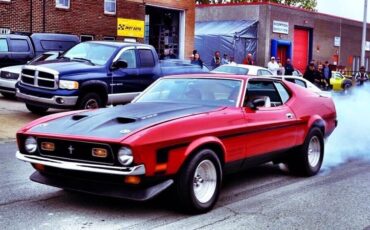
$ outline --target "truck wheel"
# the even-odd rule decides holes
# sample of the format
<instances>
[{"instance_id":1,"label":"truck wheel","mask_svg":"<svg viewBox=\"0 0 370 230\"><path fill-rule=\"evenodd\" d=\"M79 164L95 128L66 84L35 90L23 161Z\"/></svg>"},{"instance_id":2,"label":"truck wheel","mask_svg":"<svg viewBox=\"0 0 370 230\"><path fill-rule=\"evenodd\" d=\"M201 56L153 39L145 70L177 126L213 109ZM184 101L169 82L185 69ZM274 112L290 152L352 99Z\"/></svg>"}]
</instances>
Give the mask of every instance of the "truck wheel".
<instances>
[{"instance_id":1,"label":"truck wheel","mask_svg":"<svg viewBox=\"0 0 370 230\"><path fill-rule=\"evenodd\" d=\"M319 171L321 167L323 161L324 153L324 142L323 135L320 129L314 126L309 132L302 146L297 148L291 152L292 156L290 158L287 163L289 170L293 173L304 176L311 176L316 175Z\"/></svg>"},{"instance_id":2,"label":"truck wheel","mask_svg":"<svg viewBox=\"0 0 370 230\"><path fill-rule=\"evenodd\" d=\"M1 92L1 94L2 94L4 98L9 99L15 99L15 94Z\"/></svg>"},{"instance_id":3,"label":"truck wheel","mask_svg":"<svg viewBox=\"0 0 370 230\"><path fill-rule=\"evenodd\" d=\"M84 95L79 100L79 101L77 105L77 109L94 109L101 108L102 106L102 101L100 97L97 93L88 93Z\"/></svg>"},{"instance_id":4,"label":"truck wheel","mask_svg":"<svg viewBox=\"0 0 370 230\"><path fill-rule=\"evenodd\" d=\"M186 164L179 173L176 183L177 195L178 201L183 211L194 213L203 213L208 211L213 208L218 198L222 179L222 172L220 160L214 151L209 149L203 149L196 153Z\"/></svg>"},{"instance_id":5,"label":"truck wheel","mask_svg":"<svg viewBox=\"0 0 370 230\"><path fill-rule=\"evenodd\" d=\"M35 114L42 115L44 115L48 109L47 107L33 106L35 105L26 104L27 109L31 112Z\"/></svg>"}]
</instances>

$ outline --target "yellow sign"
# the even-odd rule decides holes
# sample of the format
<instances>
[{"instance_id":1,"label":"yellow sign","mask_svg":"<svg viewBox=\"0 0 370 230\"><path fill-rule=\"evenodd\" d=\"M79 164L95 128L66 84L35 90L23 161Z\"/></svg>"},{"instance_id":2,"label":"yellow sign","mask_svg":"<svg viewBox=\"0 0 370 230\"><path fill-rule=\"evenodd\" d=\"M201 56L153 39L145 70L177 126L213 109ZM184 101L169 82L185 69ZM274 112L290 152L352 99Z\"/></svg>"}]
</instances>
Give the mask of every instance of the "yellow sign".
<instances>
[{"instance_id":1,"label":"yellow sign","mask_svg":"<svg viewBox=\"0 0 370 230\"><path fill-rule=\"evenodd\" d=\"M144 30L145 25L144 21L140 20L136 20L121 18L117 18L117 35L120 36L129 37L144 38Z\"/></svg>"}]
</instances>

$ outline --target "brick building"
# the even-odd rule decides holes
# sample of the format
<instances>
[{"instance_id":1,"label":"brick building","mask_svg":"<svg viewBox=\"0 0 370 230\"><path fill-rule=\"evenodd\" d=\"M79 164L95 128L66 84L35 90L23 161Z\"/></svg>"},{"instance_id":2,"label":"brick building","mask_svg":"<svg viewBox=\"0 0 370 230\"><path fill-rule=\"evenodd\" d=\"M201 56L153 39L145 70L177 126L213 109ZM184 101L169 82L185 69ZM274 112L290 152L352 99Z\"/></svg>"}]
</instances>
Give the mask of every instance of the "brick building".
<instances>
[{"instance_id":1,"label":"brick building","mask_svg":"<svg viewBox=\"0 0 370 230\"><path fill-rule=\"evenodd\" d=\"M79 35L82 41L89 40L120 40L129 39L149 43L156 47L159 52L167 52L172 51L181 58L189 56L193 48L195 9L195 1L149 0L0 0L0 33L22 33L29 34L37 32L64 33ZM117 36L117 18L132 20L137 20L142 23L145 32L143 37Z\"/></svg>"},{"instance_id":2,"label":"brick building","mask_svg":"<svg viewBox=\"0 0 370 230\"><path fill-rule=\"evenodd\" d=\"M325 62L325 61L344 66L349 70L358 70L360 63L362 28L362 22L352 20L319 13L272 3L262 1L252 3L201 5L196 7L196 26L199 22L247 20L253 20L257 22L257 47L255 52L257 65L266 66L271 56L277 56L284 60L289 57L292 58L294 66L303 71L310 60ZM366 65L368 71L370 68L370 46L366 53ZM367 37L367 41L370 41L370 31L368 26ZM250 50L244 50L245 54Z\"/></svg>"}]
</instances>

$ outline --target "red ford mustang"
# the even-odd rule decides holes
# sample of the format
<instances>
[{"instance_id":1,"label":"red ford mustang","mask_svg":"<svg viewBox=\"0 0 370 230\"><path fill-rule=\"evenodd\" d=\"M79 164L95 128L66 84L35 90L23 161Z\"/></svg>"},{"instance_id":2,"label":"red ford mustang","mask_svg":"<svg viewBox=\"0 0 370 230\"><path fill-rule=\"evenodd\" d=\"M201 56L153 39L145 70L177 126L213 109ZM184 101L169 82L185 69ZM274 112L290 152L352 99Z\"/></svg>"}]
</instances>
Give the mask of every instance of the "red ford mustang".
<instances>
[{"instance_id":1,"label":"red ford mustang","mask_svg":"<svg viewBox=\"0 0 370 230\"><path fill-rule=\"evenodd\" d=\"M218 75L188 75L161 78L152 85L130 104L100 110L78 111L50 115L34 121L17 132L19 150L16 154L18 159L31 163L36 170L31 176L31 180L53 186L95 194L137 200L148 200L170 187L174 187L179 203L185 210L199 213L209 211L216 204L224 174L250 166L271 161L285 163L292 172L307 176L315 175L320 170L324 153L324 138L330 136L337 124L335 107L331 98L321 96L291 83L276 79L242 76Z\"/></svg>"}]
</instances>

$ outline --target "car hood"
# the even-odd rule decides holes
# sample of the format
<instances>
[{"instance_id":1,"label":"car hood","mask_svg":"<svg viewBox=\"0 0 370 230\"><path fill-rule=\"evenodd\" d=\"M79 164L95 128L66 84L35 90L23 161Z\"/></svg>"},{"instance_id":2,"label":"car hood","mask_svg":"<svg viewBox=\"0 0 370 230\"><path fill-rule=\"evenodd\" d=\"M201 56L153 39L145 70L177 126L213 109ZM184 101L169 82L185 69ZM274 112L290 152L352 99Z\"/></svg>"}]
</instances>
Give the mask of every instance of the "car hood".
<instances>
[{"instance_id":1,"label":"car hood","mask_svg":"<svg viewBox=\"0 0 370 230\"><path fill-rule=\"evenodd\" d=\"M54 60L38 62L32 63L32 65L26 65L25 68L32 66L36 68L42 68L47 71L47 69L54 70L52 71L56 71L61 75L66 75L73 74L94 72L101 71L105 71L105 70L104 66L96 66L92 65L87 62L79 61L71 61L67 59L57 59L59 60Z\"/></svg>"},{"instance_id":2,"label":"car hood","mask_svg":"<svg viewBox=\"0 0 370 230\"><path fill-rule=\"evenodd\" d=\"M122 106L118 106L110 108L96 110L84 111L80 113L68 115L54 120L39 124L30 129L31 132L36 133L71 136L69 135L103 138L123 138L135 132L144 128L149 127L168 121L184 117L213 111L221 107L188 104L166 103L132 103Z\"/></svg>"}]
</instances>

